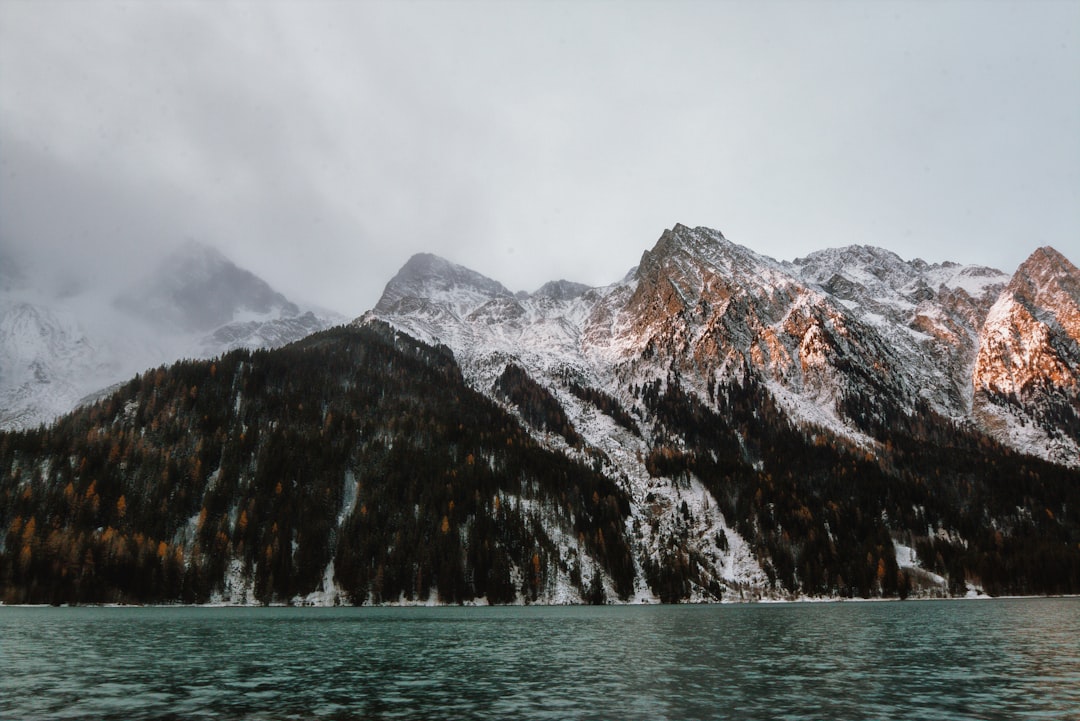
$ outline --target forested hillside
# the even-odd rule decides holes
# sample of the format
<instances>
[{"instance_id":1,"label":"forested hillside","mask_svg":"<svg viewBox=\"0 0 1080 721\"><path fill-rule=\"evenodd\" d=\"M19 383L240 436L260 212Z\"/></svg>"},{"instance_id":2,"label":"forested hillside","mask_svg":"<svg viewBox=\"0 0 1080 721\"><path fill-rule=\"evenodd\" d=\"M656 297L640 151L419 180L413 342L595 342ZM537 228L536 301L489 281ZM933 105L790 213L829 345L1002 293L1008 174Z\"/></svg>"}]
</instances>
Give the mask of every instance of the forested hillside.
<instances>
[{"instance_id":1,"label":"forested hillside","mask_svg":"<svg viewBox=\"0 0 1080 721\"><path fill-rule=\"evenodd\" d=\"M662 438L648 461L650 472L660 477L692 474L703 481L740 534L752 541L772 584L812 596L906 596L928 583L928 570L947 579L949 593L963 596L969 584L992 594L1077 593L1080 587L1080 472L1010 451L973 429L961 427L922 406L908 417L897 410L886 433L879 419L864 421L868 429L880 433L885 453L877 454L835 438L825 429L793 426L761 383L748 373L738 382L714 389L715 410L683 391L677 382L651 384L638 391L646 406L656 414ZM673 599L686 595L691 574L680 574L670 562L656 569L676 590L665 589ZM916 550L920 568L900 568L893 541Z\"/></svg>"},{"instance_id":2,"label":"forested hillside","mask_svg":"<svg viewBox=\"0 0 1080 721\"><path fill-rule=\"evenodd\" d=\"M108 398L68 416L52 427L0 435L0 592L5 603L170 602L584 602L814 596L853 597L964 594L974 587L992 594L1080 593L1080 472L1017 453L922 406L910 412L849 398L844 411L875 440L877 451L809 424L794 424L750 367L698 394L677 374L624 388L628 405L571 377L550 390L512 363L498 377L490 398L468 387L449 349L422 344L382 323L326 331L280 350L232 352L213 361L183 362L138 376ZM624 476L612 454L627 449L640 454L641 480ZM900 549L914 549L916 558L897 558Z\"/></svg>"},{"instance_id":3,"label":"forested hillside","mask_svg":"<svg viewBox=\"0 0 1080 721\"><path fill-rule=\"evenodd\" d=\"M236 351L212 362L184 362L139 376L106 400L79 411L47 429L0 435L0 586L6 603L206 601L223 591L228 575L250 580L255 600L288 601L334 584L351 603L436 599L453 604L482 596L493 603L549 597L560 575L584 595L603 596L596 568L602 568L624 598L633 587L634 569L625 532L628 499L611 480L583 465L538 447L514 418L465 385L449 351L422 345L383 326L328 331L276 351ZM557 555L550 533L577 537L580 556Z\"/></svg>"}]
</instances>

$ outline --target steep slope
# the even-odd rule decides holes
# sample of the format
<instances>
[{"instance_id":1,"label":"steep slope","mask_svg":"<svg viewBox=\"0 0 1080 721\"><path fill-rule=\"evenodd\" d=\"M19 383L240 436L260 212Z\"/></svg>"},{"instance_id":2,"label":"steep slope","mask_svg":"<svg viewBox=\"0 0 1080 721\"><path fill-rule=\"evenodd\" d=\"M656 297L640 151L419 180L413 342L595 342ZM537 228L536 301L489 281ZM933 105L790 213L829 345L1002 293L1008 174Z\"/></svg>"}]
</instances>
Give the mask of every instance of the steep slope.
<instances>
[{"instance_id":1,"label":"steep slope","mask_svg":"<svg viewBox=\"0 0 1080 721\"><path fill-rule=\"evenodd\" d=\"M1076 592L1080 587L1080 478L1075 471L1021 456L930 416L911 432L897 432L881 459L822 433L794 427L763 384L751 375L720 385L708 404L670 377L635 390L632 413L605 392L575 383L549 391L522 367L508 367L491 390L499 404L468 387L451 354L371 322L360 328L340 328L272 351L236 351L214 361L186 362L137 377L108 398L66 417L49 429L0 434L0 593L6 602L168 601L343 603L661 601L809 596L862 596L961 593L978 586L993 593Z\"/></svg>"},{"instance_id":2,"label":"steep slope","mask_svg":"<svg viewBox=\"0 0 1080 721\"><path fill-rule=\"evenodd\" d=\"M167 258L155 273L134 288L114 297L115 289L85 289L65 295L49 295L33 288L31 280L12 273L0 293L0 428L24 428L47 422L77 406L84 399L144 369L184 357L211 357L237 347L255 348L280 346L344 320L331 313L304 311L249 272L240 269L216 251L190 242Z\"/></svg>"},{"instance_id":3,"label":"steep slope","mask_svg":"<svg viewBox=\"0 0 1080 721\"><path fill-rule=\"evenodd\" d=\"M784 265L805 280L815 284L840 302L852 316L877 328L888 341L891 350L913 374L912 381L920 390L920 396L940 412L951 417L965 417L972 411L972 388L970 374L978 347L978 332L987 313L1008 280L1008 276L989 268L948 263L931 265L920 260L906 261L888 250L863 246L820 251Z\"/></svg>"},{"instance_id":4,"label":"steep slope","mask_svg":"<svg viewBox=\"0 0 1080 721\"><path fill-rule=\"evenodd\" d=\"M611 481L593 469L536 446L512 417L466 386L451 355L374 324L362 329L336 329L275 351L235 351L214 362L187 362L139 376L108 399L67 417L49 429L0 436L0 593L6 602L196 601L317 603L578 601L629 598L643 583L636 576L624 533L627 500Z\"/></svg>"},{"instance_id":5,"label":"steep slope","mask_svg":"<svg viewBox=\"0 0 1080 721\"><path fill-rule=\"evenodd\" d=\"M1001 419L975 408L973 374L980 347L982 325L1009 277L988 267L906 261L886 250L858 246L818 252L793 262L779 263L728 241L717 231L678 225L666 232L624 281L595 290L562 281L572 291L513 294L495 281L433 256L421 256L425 273L417 273L412 260L388 286L383 298L366 317L381 318L423 339L453 347L474 387L487 389L511 359L554 379L575 375L611 390L656 379L673 370L704 399L716 383L751 370L766 382L777 399L796 420L821 425L864 446L924 404L937 414L989 430L1001 427ZM1040 453L1046 437L999 432L999 440L1022 451Z\"/></svg>"},{"instance_id":6,"label":"steep slope","mask_svg":"<svg viewBox=\"0 0 1080 721\"><path fill-rule=\"evenodd\" d=\"M0 428L25 427L33 425L45 418L52 418L70 409L72 400L82 396L78 379L94 373L94 365L89 359L94 350L78 322L69 315L62 315L39 305L0 297Z\"/></svg>"},{"instance_id":7,"label":"steep slope","mask_svg":"<svg viewBox=\"0 0 1080 721\"><path fill-rule=\"evenodd\" d=\"M974 509L962 489L988 500L1004 480L997 463L1013 464L1012 453L979 433L972 417L971 375L982 319L1007 278L989 268L907 262L879 248L851 248L824 252L790 263L779 263L730 242L720 232L678 225L666 232L623 281L601 289L561 283L570 292L513 294L499 284L441 259L425 258L426 275L399 274L360 325L378 319L454 351L470 384L520 416L538 442L573 457L593 458L632 498L630 534L643 571L661 598L697 598L762 586L762 573L785 588L817 593L899 592L893 542L906 548L903 584L936 582L909 559L915 557L963 591L965 574L989 564L970 535L981 521L964 520ZM834 540L838 522L851 534L842 546L878 560L870 576L835 548L814 550L791 532ZM994 506L1000 527L1019 528L1014 508ZM851 472L864 480L855 496L841 479ZM855 518L873 506L881 509L880 523ZM673 565L681 569L677 582L655 576ZM942 504L945 498L965 509L959 515Z\"/></svg>"},{"instance_id":8,"label":"steep slope","mask_svg":"<svg viewBox=\"0 0 1080 721\"><path fill-rule=\"evenodd\" d=\"M356 322L362 324L374 319L387 319L413 336L427 342L444 344L454 349L466 376L475 387L488 387L502 371L508 358L521 358L530 367L582 367L582 329L594 304L604 297L607 289L595 290L567 281L550 282L534 294L512 293L501 284L463 267L429 254L413 256L388 284L376 306Z\"/></svg>"},{"instance_id":9,"label":"steep slope","mask_svg":"<svg viewBox=\"0 0 1080 721\"><path fill-rule=\"evenodd\" d=\"M97 310L91 304L61 295L51 297L40 290L7 249L0 245L0 429L31 427L68 411L88 390L129 377L133 369L114 377L103 371L100 359L101 351L80 319L80 311Z\"/></svg>"},{"instance_id":10,"label":"steep slope","mask_svg":"<svg viewBox=\"0 0 1080 721\"><path fill-rule=\"evenodd\" d=\"M828 425L857 440L884 420L871 416L865 399L876 398L878 417L910 406L913 387L887 351L887 345L875 328L859 321L829 296L788 273L780 264L728 241L719 232L678 226L664 234L653 249L645 253L635 274L636 288L619 314L623 321L615 335L623 345L623 364L633 366L635 375L655 373L656 368L675 371L703 397L710 397L714 384L750 369L769 383L794 417Z\"/></svg>"},{"instance_id":11,"label":"steep slope","mask_svg":"<svg viewBox=\"0 0 1080 721\"><path fill-rule=\"evenodd\" d=\"M973 374L977 418L1002 442L1030 449L1042 457L1073 465L1080 465L1080 271L1053 248L1039 248L1022 264L989 312L979 337L979 348Z\"/></svg>"}]
</instances>

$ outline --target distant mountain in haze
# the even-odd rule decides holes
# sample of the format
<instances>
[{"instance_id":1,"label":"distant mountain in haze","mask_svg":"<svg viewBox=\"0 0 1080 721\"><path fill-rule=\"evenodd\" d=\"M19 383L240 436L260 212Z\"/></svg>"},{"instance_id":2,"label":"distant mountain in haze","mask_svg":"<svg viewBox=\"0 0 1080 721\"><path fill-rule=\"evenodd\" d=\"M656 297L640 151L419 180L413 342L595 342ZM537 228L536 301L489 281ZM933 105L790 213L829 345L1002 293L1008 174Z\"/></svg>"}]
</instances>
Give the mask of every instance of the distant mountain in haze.
<instances>
[{"instance_id":1,"label":"distant mountain in haze","mask_svg":"<svg viewBox=\"0 0 1080 721\"><path fill-rule=\"evenodd\" d=\"M204 333L234 321L239 314L257 317L291 317L299 315L299 308L251 272L239 268L215 249L189 240L165 259L154 273L136 288L118 296L117 305L133 315L139 316L148 322L169 325L186 332Z\"/></svg>"},{"instance_id":2,"label":"distant mountain in haze","mask_svg":"<svg viewBox=\"0 0 1080 721\"><path fill-rule=\"evenodd\" d=\"M1077 268L1051 248L1038 249L1012 276L982 266L908 261L882 249L853 245L782 263L727 240L719 231L675 225L620 282L598 288L557 280L532 293L512 293L501 283L434 255L416 255L390 280L376 307L354 322L272 351L237 350L214 361L189 361L141 375L46 430L0 436L0 590L9 602L161 600L316 603L623 602L816 597L883 597L1080 592L1080 432ZM222 306L286 314L279 297L243 275L253 300L217 295ZM185 296L163 283L162 293L186 308Z\"/></svg>"},{"instance_id":3,"label":"distant mountain in haze","mask_svg":"<svg viewBox=\"0 0 1080 721\"><path fill-rule=\"evenodd\" d=\"M256 348L281 346L342 320L330 313L302 310L249 271L242 270L213 248L189 241L168 256L149 277L137 281L128 290L82 289L52 295L33 285L13 264L0 274L0 428L29 428L70 410L87 396L123 380L144 369L186 357L210 357L237 347Z\"/></svg>"},{"instance_id":4,"label":"distant mountain in haze","mask_svg":"<svg viewBox=\"0 0 1080 721\"><path fill-rule=\"evenodd\" d=\"M0 292L7 291L13 288L22 278L21 270L15 260L4 247L0 244Z\"/></svg>"}]
</instances>

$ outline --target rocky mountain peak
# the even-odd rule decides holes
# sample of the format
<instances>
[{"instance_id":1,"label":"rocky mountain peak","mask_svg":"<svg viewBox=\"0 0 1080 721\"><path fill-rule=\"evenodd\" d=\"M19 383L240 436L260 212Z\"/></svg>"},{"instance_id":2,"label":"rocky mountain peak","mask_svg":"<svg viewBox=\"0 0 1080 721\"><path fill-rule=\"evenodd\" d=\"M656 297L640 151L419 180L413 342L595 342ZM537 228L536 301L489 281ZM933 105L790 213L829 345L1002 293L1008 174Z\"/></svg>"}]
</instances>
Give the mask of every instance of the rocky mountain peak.
<instances>
[{"instance_id":1,"label":"rocky mountain peak","mask_svg":"<svg viewBox=\"0 0 1080 721\"><path fill-rule=\"evenodd\" d=\"M1016 323L1021 319L1043 324L1058 338L1057 347L1071 346L1080 349L1080 270L1061 254L1051 247L1043 247L1036 250L1018 269L988 316L987 325L991 332Z\"/></svg>"},{"instance_id":2,"label":"rocky mountain peak","mask_svg":"<svg viewBox=\"0 0 1080 721\"><path fill-rule=\"evenodd\" d=\"M1035 250L1024 263L1020 266L1020 270L1029 270L1029 266L1040 266L1058 270L1067 273L1075 273L1076 269L1070 261L1062 254L1054 248L1050 246L1044 246Z\"/></svg>"},{"instance_id":3,"label":"rocky mountain peak","mask_svg":"<svg viewBox=\"0 0 1080 721\"><path fill-rule=\"evenodd\" d=\"M558 301L567 301L572 300L581 296L591 289L590 286L583 284L565 280L559 280L546 283L531 296L541 298L547 298Z\"/></svg>"},{"instance_id":4,"label":"rocky mountain peak","mask_svg":"<svg viewBox=\"0 0 1080 721\"><path fill-rule=\"evenodd\" d=\"M1007 292L1013 295L1018 301L1041 306L1049 306L1056 311L1060 310L1065 311L1066 320L1071 320L1080 327L1080 317L1067 317L1073 314L1067 312L1070 306L1074 311L1080 303L1080 271L1060 253L1051 247L1047 246L1038 249L1020 266L1009 285Z\"/></svg>"},{"instance_id":5,"label":"rocky mountain peak","mask_svg":"<svg viewBox=\"0 0 1080 721\"><path fill-rule=\"evenodd\" d=\"M612 373L644 380L663 377L673 371L705 397L717 379L740 376L747 368L769 383L795 418L825 425L861 443L885 421L911 411L917 400L948 418L969 418L979 424L988 416L974 417L977 389L972 383L972 369L995 367L1008 379L1018 350L1007 344L983 343L979 330L994 318L991 308L1010 282L1010 276L982 266L907 260L888 250L864 244L820 251L784 264L728 240L720 231L677 224L665 231L621 284L595 289L561 280L546 284L534 293L514 295L496 281L432 255L415 255L388 285L377 307L362 320L380 318L419 338L448 345L463 364L467 377L486 390L510 359L557 379L572 376L608 383ZM1078 324L1061 313L1076 307L1072 265L1052 249L1039 250L1011 282L1033 300L1017 304L1041 325L1002 326L1001 338L1023 338L1049 350L1032 367L1032 378L1064 376L1063 368L1080 366L1080 354L1067 350L1077 345L1061 328ZM1038 438L999 438L1008 445L1031 452L1045 444ZM982 346L985 365L975 363Z\"/></svg>"},{"instance_id":6,"label":"rocky mountain peak","mask_svg":"<svg viewBox=\"0 0 1080 721\"><path fill-rule=\"evenodd\" d=\"M637 285L631 305L639 316L647 322L696 306L701 302L715 305L734 295L763 293L768 295L778 288L787 286L793 280L776 262L726 239L720 231L700 227L692 229L677 223L673 229L665 231L652 249L645 252L634 275Z\"/></svg>"},{"instance_id":7,"label":"rocky mountain peak","mask_svg":"<svg viewBox=\"0 0 1080 721\"><path fill-rule=\"evenodd\" d=\"M673 264L680 265L690 261L713 261L721 255L724 249L737 247L725 238L720 231L700 227L692 229L677 222L672 229L665 230L653 248L644 252L637 270L637 276L641 278L653 275L661 268Z\"/></svg>"},{"instance_id":8,"label":"rocky mountain peak","mask_svg":"<svg viewBox=\"0 0 1080 721\"><path fill-rule=\"evenodd\" d=\"M979 337L979 350L972 376L980 421L999 438L1006 441L1018 439L1046 450L1045 457L1076 466L1080 449L1080 334L1080 271L1053 248L1045 247L1037 250L1022 264L988 313Z\"/></svg>"},{"instance_id":9,"label":"rocky mountain peak","mask_svg":"<svg viewBox=\"0 0 1080 721\"><path fill-rule=\"evenodd\" d=\"M374 309L375 313L390 313L403 302L414 303L420 301L438 302L451 300L454 296L475 299L513 298L513 294L502 284L470 269L429 253L421 253L412 256L389 282Z\"/></svg>"}]
</instances>

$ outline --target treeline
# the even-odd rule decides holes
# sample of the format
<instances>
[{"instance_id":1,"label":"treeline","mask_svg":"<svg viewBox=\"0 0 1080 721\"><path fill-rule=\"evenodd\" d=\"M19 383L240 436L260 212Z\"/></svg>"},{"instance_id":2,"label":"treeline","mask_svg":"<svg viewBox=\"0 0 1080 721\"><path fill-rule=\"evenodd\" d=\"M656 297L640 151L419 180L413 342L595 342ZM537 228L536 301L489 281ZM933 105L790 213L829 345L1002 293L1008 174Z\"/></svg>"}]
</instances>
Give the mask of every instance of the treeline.
<instances>
[{"instance_id":1,"label":"treeline","mask_svg":"<svg viewBox=\"0 0 1080 721\"><path fill-rule=\"evenodd\" d=\"M538 599L563 575L589 594L598 567L608 575L620 597L631 593L635 572L625 531L628 499L610 480L579 463L540 448L514 418L465 385L449 350L425 346L382 326L334 329L277 351L236 351L212 362L185 362L140 375L110 397L40 430L0 435L0 594L7 603L207 601L233 577L251 583L256 601L283 601L319 590L332 563L333 580L355 603L435 598L452 603L486 596L491 603ZM561 556L548 533L557 527L578 541L569 558Z\"/></svg>"},{"instance_id":2,"label":"treeline","mask_svg":"<svg viewBox=\"0 0 1080 721\"><path fill-rule=\"evenodd\" d=\"M622 406L615 398L601 391L591 387L583 386L575 381L571 381L568 386L569 390L578 398L592 404L602 412L610 417L620 426L636 435L640 435L640 431L635 420Z\"/></svg>"},{"instance_id":3,"label":"treeline","mask_svg":"<svg viewBox=\"0 0 1080 721\"><path fill-rule=\"evenodd\" d=\"M579 447L583 444L583 440L573 427L557 399L545 388L531 378L525 370L516 364L509 363L496 381L494 387L495 394L518 408L526 422L533 427L543 431L549 431L560 434L570 446Z\"/></svg>"}]
</instances>

